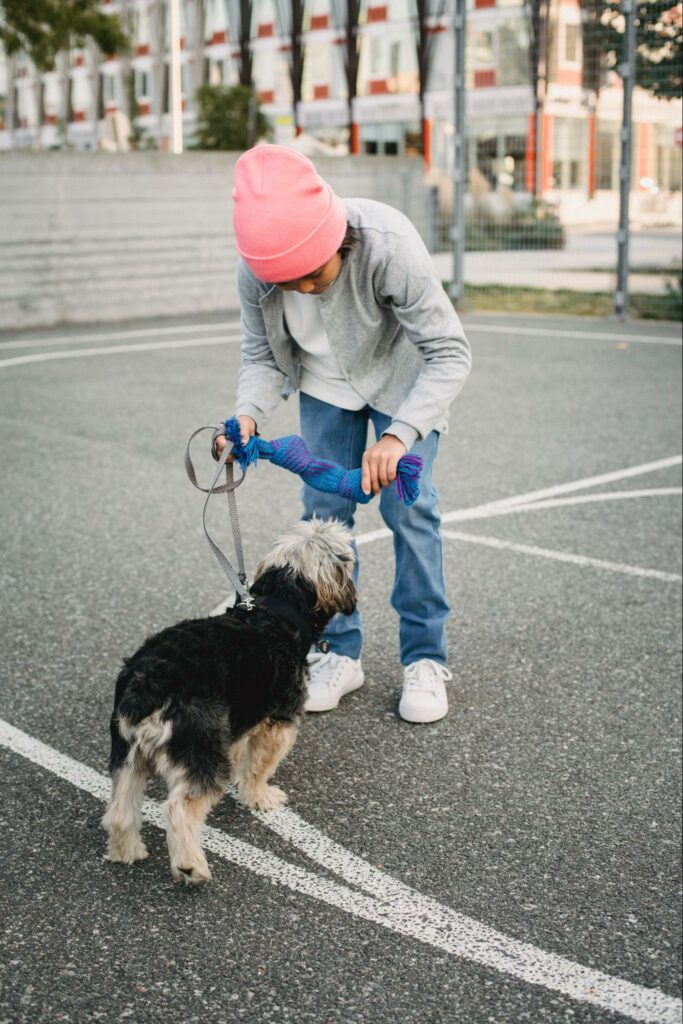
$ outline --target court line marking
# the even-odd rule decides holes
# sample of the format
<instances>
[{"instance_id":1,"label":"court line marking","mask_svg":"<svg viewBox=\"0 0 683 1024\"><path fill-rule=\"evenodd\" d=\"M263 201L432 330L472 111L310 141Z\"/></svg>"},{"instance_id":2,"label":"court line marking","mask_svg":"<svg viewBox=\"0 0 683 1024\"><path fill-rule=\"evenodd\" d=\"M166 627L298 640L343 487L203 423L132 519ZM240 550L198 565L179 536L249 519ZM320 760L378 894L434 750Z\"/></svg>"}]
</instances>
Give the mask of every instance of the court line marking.
<instances>
[{"instance_id":1,"label":"court line marking","mask_svg":"<svg viewBox=\"0 0 683 1024\"><path fill-rule=\"evenodd\" d=\"M683 1018L683 1003L675 997L600 972L511 937L426 897L349 853L289 810L256 816L310 858L359 888L352 888L316 874L208 825L203 832L204 847L227 861L278 884L434 948L509 975L522 981L623 1015L646 1024L679 1024ZM100 800L108 800L111 782L106 776L47 745L0 719L0 744ZM166 824L159 802L147 799L144 806L145 820L163 830Z\"/></svg>"},{"instance_id":2,"label":"court line marking","mask_svg":"<svg viewBox=\"0 0 683 1024\"><path fill-rule=\"evenodd\" d=\"M608 341L612 343L630 343L661 344L678 347L683 344L683 340L679 337L636 335L626 333L620 334L610 334L598 332L586 332L552 328L506 326L475 323L464 323L466 333L475 330L504 335L542 337L550 340L554 338L581 339Z\"/></svg>"},{"instance_id":3,"label":"court line marking","mask_svg":"<svg viewBox=\"0 0 683 1024\"><path fill-rule=\"evenodd\" d=\"M615 334L592 331L570 330L563 328L505 325L497 324L464 322L466 332L476 331L519 337L565 338L570 339L607 341L611 343L630 343L661 344L680 347L683 342L680 336L637 335L626 332ZM209 324L183 325L170 325L154 328L134 328L128 331L109 332L90 335L93 340L112 340L130 337L157 336L185 331L219 330L239 324L239 314L234 320L220 321ZM10 339L4 342L0 341L0 347L28 347L32 345L65 344L71 340L79 342L79 334L60 335L52 339Z\"/></svg>"},{"instance_id":4,"label":"court line marking","mask_svg":"<svg viewBox=\"0 0 683 1024\"><path fill-rule=\"evenodd\" d=\"M550 498L614 482L683 464L683 454L672 456L625 468L531 491L496 500L466 509L453 511L442 516L442 522L449 522L458 520L464 513L527 504L541 499Z\"/></svg>"},{"instance_id":5,"label":"court line marking","mask_svg":"<svg viewBox=\"0 0 683 1024\"><path fill-rule=\"evenodd\" d=\"M88 334L80 334L76 333L68 335L47 336L43 338L18 338L0 342L0 350L73 344L120 340L149 337L160 337L175 334L209 333L213 331L240 326L240 320L237 318L233 321L179 325L172 325L154 328L145 328L115 331L105 331Z\"/></svg>"},{"instance_id":6,"label":"court line marking","mask_svg":"<svg viewBox=\"0 0 683 1024\"><path fill-rule=\"evenodd\" d=\"M480 519L503 514L507 514L505 510L527 511L534 504L542 500L604 484L613 482L683 464L683 455L676 455L623 469L515 495L474 506L445 513L441 517L442 524ZM382 539L391 537L391 531L385 527L358 535L355 539L357 545L363 545ZM600 496L595 496L595 500L609 500ZM611 492L624 494L629 492Z\"/></svg>"},{"instance_id":7,"label":"court line marking","mask_svg":"<svg viewBox=\"0 0 683 1024\"><path fill-rule=\"evenodd\" d=\"M127 345L110 346L33 354L0 360L0 370L14 366L68 359L111 355L125 353L134 353L217 345L235 344L241 342L241 334L232 336L226 335L215 337L162 341L154 343L147 343Z\"/></svg>"},{"instance_id":8,"label":"court line marking","mask_svg":"<svg viewBox=\"0 0 683 1024\"><path fill-rule=\"evenodd\" d=\"M599 569L637 577L656 579L661 581L678 583L683 581L683 576L676 574L598 559L586 556L507 541L487 536L464 533L459 531L443 530L442 535L451 540L482 545L501 550L509 550L515 552L572 564L582 567Z\"/></svg>"}]
</instances>

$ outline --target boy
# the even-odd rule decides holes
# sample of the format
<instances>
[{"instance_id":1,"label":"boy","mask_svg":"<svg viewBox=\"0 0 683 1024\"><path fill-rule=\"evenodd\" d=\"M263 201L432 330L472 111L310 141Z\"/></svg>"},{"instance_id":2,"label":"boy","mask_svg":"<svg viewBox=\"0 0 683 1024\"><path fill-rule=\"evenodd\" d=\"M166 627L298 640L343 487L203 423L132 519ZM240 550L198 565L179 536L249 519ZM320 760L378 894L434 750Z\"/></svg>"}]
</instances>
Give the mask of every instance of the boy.
<instances>
[{"instance_id":1,"label":"boy","mask_svg":"<svg viewBox=\"0 0 683 1024\"><path fill-rule=\"evenodd\" d=\"M362 464L364 493L380 493L380 513L393 533L396 569L391 602L400 618L400 653L405 675L398 713L409 722L433 722L448 712L445 621L450 611L446 598L437 496L430 479L441 433L446 432L449 404L462 388L471 366L469 347L458 318L433 269L431 258L415 228L402 213L378 201L338 198L305 156L284 147L266 144L245 152L235 164L233 222L239 255L238 283L244 339L235 411L245 440L262 428L282 396L300 390L301 433L312 455L353 468ZM332 710L344 694L363 686L361 621L358 612L334 619L325 635L330 652L311 656L307 711ZM424 459L420 498L407 509L388 486L395 478L397 462L410 450ZM305 485L302 493L305 516L335 517L353 527L355 504L341 496L320 493ZM372 422L377 442L367 447L368 422Z\"/></svg>"}]
</instances>

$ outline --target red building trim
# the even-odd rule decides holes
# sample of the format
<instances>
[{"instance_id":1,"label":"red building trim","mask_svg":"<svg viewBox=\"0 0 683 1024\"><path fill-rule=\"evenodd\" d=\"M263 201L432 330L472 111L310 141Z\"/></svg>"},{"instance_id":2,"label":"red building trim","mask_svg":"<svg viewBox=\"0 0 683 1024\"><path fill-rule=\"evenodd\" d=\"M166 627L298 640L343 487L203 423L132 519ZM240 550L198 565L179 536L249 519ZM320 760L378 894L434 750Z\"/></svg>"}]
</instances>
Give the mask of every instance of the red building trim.
<instances>
[{"instance_id":1,"label":"red building trim","mask_svg":"<svg viewBox=\"0 0 683 1024\"><path fill-rule=\"evenodd\" d=\"M315 85L313 90L314 94L313 98L316 100L329 99L329 84L321 84L319 85Z\"/></svg>"},{"instance_id":2,"label":"red building trim","mask_svg":"<svg viewBox=\"0 0 683 1024\"><path fill-rule=\"evenodd\" d=\"M325 14L312 15L311 19L310 28L312 30L323 30L329 28L329 14L325 13Z\"/></svg>"},{"instance_id":3,"label":"red building trim","mask_svg":"<svg viewBox=\"0 0 683 1024\"><path fill-rule=\"evenodd\" d=\"M369 81L369 91L370 95L380 95L387 94L389 90L387 79L376 79Z\"/></svg>"},{"instance_id":4,"label":"red building trim","mask_svg":"<svg viewBox=\"0 0 683 1024\"><path fill-rule=\"evenodd\" d=\"M587 176L587 192L589 198L593 198L596 190L596 166L597 144L597 117L595 112L590 112L588 118L588 143Z\"/></svg>"},{"instance_id":5,"label":"red building trim","mask_svg":"<svg viewBox=\"0 0 683 1024\"><path fill-rule=\"evenodd\" d=\"M273 21L269 23L263 23L259 24L258 29L258 38L271 38L274 34L274 26Z\"/></svg>"},{"instance_id":6,"label":"red building trim","mask_svg":"<svg viewBox=\"0 0 683 1024\"><path fill-rule=\"evenodd\" d=\"M368 23L387 21L388 15L388 9L386 5L383 6L375 6L368 7L367 14L367 19Z\"/></svg>"},{"instance_id":7,"label":"red building trim","mask_svg":"<svg viewBox=\"0 0 683 1024\"><path fill-rule=\"evenodd\" d=\"M496 6L496 0L476 0L474 5L476 9L489 8Z\"/></svg>"},{"instance_id":8,"label":"red building trim","mask_svg":"<svg viewBox=\"0 0 683 1024\"><path fill-rule=\"evenodd\" d=\"M494 87L496 84L496 73L495 69L474 71L474 88L483 88Z\"/></svg>"},{"instance_id":9,"label":"red building trim","mask_svg":"<svg viewBox=\"0 0 683 1024\"><path fill-rule=\"evenodd\" d=\"M637 127L638 131L637 156L637 187L641 190L640 180L643 178L651 178L650 157L652 125L649 123L640 123Z\"/></svg>"},{"instance_id":10,"label":"red building trim","mask_svg":"<svg viewBox=\"0 0 683 1024\"><path fill-rule=\"evenodd\" d=\"M557 80L558 84L563 85L581 87L582 83L582 73L580 68L559 68L557 75Z\"/></svg>"},{"instance_id":11,"label":"red building trim","mask_svg":"<svg viewBox=\"0 0 683 1024\"><path fill-rule=\"evenodd\" d=\"M351 124L351 151L352 155L360 155L360 132L359 125L355 122Z\"/></svg>"},{"instance_id":12,"label":"red building trim","mask_svg":"<svg viewBox=\"0 0 683 1024\"><path fill-rule=\"evenodd\" d=\"M424 149L423 158L426 172L430 170L431 164L432 136L432 121L426 117L423 121L423 131Z\"/></svg>"},{"instance_id":13,"label":"red building trim","mask_svg":"<svg viewBox=\"0 0 683 1024\"><path fill-rule=\"evenodd\" d=\"M273 103L275 99L275 95L274 90L262 90L257 93L259 100L263 103Z\"/></svg>"},{"instance_id":14,"label":"red building trim","mask_svg":"<svg viewBox=\"0 0 683 1024\"><path fill-rule=\"evenodd\" d=\"M535 190L535 182L534 178L536 158L536 143L535 120L535 115L531 114L528 118L527 140L526 147L526 188L528 192L533 194Z\"/></svg>"},{"instance_id":15,"label":"red building trim","mask_svg":"<svg viewBox=\"0 0 683 1024\"><path fill-rule=\"evenodd\" d=\"M150 54L150 45L146 43L137 45L135 52L136 56L146 56Z\"/></svg>"},{"instance_id":16,"label":"red building trim","mask_svg":"<svg viewBox=\"0 0 683 1024\"><path fill-rule=\"evenodd\" d=\"M543 114L543 191L547 190L553 187L553 127L554 119L553 115Z\"/></svg>"},{"instance_id":17,"label":"red building trim","mask_svg":"<svg viewBox=\"0 0 683 1024\"><path fill-rule=\"evenodd\" d=\"M214 31L214 32L208 45L221 45L227 43L228 39L228 34L226 30Z\"/></svg>"}]
</instances>

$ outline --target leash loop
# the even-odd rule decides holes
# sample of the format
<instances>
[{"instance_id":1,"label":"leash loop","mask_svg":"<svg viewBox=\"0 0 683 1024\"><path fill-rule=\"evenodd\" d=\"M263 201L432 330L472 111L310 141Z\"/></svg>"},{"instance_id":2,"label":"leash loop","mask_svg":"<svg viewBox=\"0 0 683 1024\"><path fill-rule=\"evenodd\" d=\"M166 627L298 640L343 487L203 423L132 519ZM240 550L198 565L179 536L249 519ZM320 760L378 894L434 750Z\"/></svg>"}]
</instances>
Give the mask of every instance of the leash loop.
<instances>
[{"instance_id":1,"label":"leash loop","mask_svg":"<svg viewBox=\"0 0 683 1024\"><path fill-rule=\"evenodd\" d=\"M202 511L202 523L206 537L219 565L229 579L239 598L238 604L248 610L253 610L254 600L249 591L249 583L245 568L243 550L235 495L235 491L244 481L246 475L244 471L238 480L234 480L234 463L228 461L231 451L231 445L226 445L217 461L218 463L212 482L208 488L202 487L198 482L190 454L190 445L195 436L205 430L212 430L212 452L215 459L215 441L223 432L222 428L204 427L196 429L188 440L185 455L185 468L191 483L198 489L207 495ZM238 568L235 569L209 534L206 523L206 513L211 494L227 493L229 514ZM225 468L226 482L218 486L218 481Z\"/></svg>"}]
</instances>

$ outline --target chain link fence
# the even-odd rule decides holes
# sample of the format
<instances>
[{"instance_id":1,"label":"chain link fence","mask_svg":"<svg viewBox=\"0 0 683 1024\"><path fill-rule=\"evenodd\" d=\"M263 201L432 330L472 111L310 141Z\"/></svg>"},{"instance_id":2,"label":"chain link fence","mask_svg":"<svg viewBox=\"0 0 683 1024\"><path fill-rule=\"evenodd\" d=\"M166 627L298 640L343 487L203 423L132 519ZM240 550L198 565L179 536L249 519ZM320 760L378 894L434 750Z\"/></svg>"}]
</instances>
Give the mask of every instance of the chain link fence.
<instances>
[{"instance_id":1,"label":"chain link fence","mask_svg":"<svg viewBox=\"0 0 683 1024\"><path fill-rule=\"evenodd\" d=\"M614 312L645 318L681 320L681 8L665 0L632 0L633 52L628 53L629 4L592 0L571 3L558 0L530 0L523 6L485 6L477 0L466 16L466 128L462 151L466 182L463 287L455 290L463 307L480 310L545 312L605 316ZM437 264L445 281L452 277L453 167L433 171L438 197ZM619 276L620 253L628 274ZM628 203L628 221L619 218Z\"/></svg>"}]
</instances>

